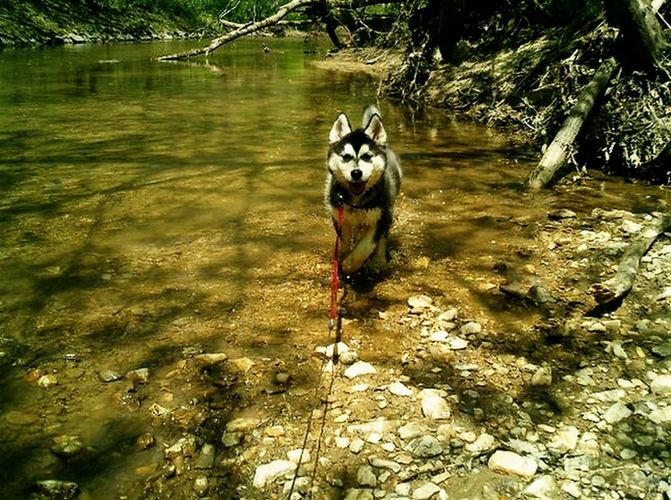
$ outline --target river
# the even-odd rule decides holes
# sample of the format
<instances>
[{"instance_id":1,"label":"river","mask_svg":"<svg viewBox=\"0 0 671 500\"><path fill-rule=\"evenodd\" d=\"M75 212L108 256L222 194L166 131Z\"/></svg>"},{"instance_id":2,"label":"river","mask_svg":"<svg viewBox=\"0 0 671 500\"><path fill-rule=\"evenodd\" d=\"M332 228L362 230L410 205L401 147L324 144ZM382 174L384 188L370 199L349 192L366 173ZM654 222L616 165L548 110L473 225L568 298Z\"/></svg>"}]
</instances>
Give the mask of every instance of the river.
<instances>
[{"instance_id":1,"label":"river","mask_svg":"<svg viewBox=\"0 0 671 500\"><path fill-rule=\"evenodd\" d=\"M315 378L311 355L315 345L325 343L332 228L322 205L328 131L340 110L357 122L363 105L376 101L377 82L369 76L326 70L312 63L325 55L326 45L297 39L246 39L219 49L208 61L158 62L156 57L197 46L193 41L84 45L0 51L0 331L3 369L0 427L0 486L6 498L26 498L39 481L54 479L76 482L84 498L138 498L162 496L155 480L162 474L163 447L187 431L217 443L227 419L263 411L275 419L307 412ZM550 210L570 206L586 212L600 203L631 209L646 206L646 192L618 180L607 181L611 189L530 195L520 188L536 153L514 151L501 135L437 112L420 113L387 101L378 102L392 145L402 158L405 177L392 236L392 272L380 284L355 296L347 313L355 320L347 332L368 356L393 359L400 342L373 321L388 310L404 308L408 295L421 292L441 295L478 317L482 310L512 327L533 321L534 313L500 303L484 294L497 263L526 259L523 249L533 243L535 225ZM207 384L187 365L201 352L226 353L236 369L209 372ZM291 373L296 391L274 399L272 376L278 371ZM219 472L219 498L228 498L244 479L228 471ZM133 369L148 368L148 378Z\"/></svg>"}]
</instances>

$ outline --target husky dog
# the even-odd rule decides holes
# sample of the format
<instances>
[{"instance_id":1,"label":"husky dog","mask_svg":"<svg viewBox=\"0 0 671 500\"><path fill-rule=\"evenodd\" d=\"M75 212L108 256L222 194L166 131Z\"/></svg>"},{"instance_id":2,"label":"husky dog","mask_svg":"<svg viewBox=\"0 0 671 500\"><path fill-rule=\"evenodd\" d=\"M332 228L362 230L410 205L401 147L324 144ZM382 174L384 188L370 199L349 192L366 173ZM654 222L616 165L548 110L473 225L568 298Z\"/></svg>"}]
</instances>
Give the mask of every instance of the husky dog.
<instances>
[{"instance_id":1,"label":"husky dog","mask_svg":"<svg viewBox=\"0 0 671 500\"><path fill-rule=\"evenodd\" d=\"M402 174L398 158L387 144L387 136L379 112L375 106L371 105L364 110L362 127L353 130L346 115L342 112L334 123L330 132L327 159L328 172L326 181L325 200L341 243L339 256L340 270L348 276L365 266L374 272L383 272L387 266L386 243L393 216L393 207L400 188ZM340 224L338 211L342 206L345 210Z\"/></svg>"}]
</instances>

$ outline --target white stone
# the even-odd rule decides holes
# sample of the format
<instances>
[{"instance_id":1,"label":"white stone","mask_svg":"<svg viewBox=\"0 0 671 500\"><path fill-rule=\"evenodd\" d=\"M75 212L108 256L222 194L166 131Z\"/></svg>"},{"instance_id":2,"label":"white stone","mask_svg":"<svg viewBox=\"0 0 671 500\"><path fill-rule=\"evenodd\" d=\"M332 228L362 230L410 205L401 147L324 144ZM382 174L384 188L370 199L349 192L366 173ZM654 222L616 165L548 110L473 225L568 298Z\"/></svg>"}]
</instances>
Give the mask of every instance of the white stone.
<instances>
[{"instance_id":1,"label":"white stone","mask_svg":"<svg viewBox=\"0 0 671 500\"><path fill-rule=\"evenodd\" d=\"M377 370L370 363L363 361L358 361L348 367L344 372L344 376L350 379L355 378L361 376L373 374L377 373Z\"/></svg>"},{"instance_id":2,"label":"white stone","mask_svg":"<svg viewBox=\"0 0 671 500\"><path fill-rule=\"evenodd\" d=\"M416 489L412 493L412 500L426 500L430 498L441 490L439 486L431 482L428 482Z\"/></svg>"},{"instance_id":3,"label":"white stone","mask_svg":"<svg viewBox=\"0 0 671 500\"><path fill-rule=\"evenodd\" d=\"M302 463L300 464L309 463L311 460L310 451L307 449L295 449L287 452L287 456L290 461L296 464Z\"/></svg>"},{"instance_id":4,"label":"white stone","mask_svg":"<svg viewBox=\"0 0 671 500\"><path fill-rule=\"evenodd\" d=\"M408 304L411 309L411 312L420 313L425 310L430 308L433 302L431 298L425 295L416 295L408 297Z\"/></svg>"},{"instance_id":5,"label":"white stone","mask_svg":"<svg viewBox=\"0 0 671 500\"><path fill-rule=\"evenodd\" d=\"M413 391L401 382L392 382L388 387L389 392L397 396L409 396L413 395Z\"/></svg>"},{"instance_id":6,"label":"white stone","mask_svg":"<svg viewBox=\"0 0 671 500\"><path fill-rule=\"evenodd\" d=\"M535 480L527 486L523 493L527 496L534 498L546 499L548 500L556 498L556 490L557 486L553 477L549 475L543 475Z\"/></svg>"},{"instance_id":7,"label":"white stone","mask_svg":"<svg viewBox=\"0 0 671 500\"><path fill-rule=\"evenodd\" d=\"M617 402L607 409L603 416L604 420L610 424L613 424L621 421L627 418L632 415L632 411L622 402Z\"/></svg>"},{"instance_id":8,"label":"white stone","mask_svg":"<svg viewBox=\"0 0 671 500\"><path fill-rule=\"evenodd\" d=\"M470 335L479 333L482 331L482 327L480 323L472 321L466 323L462 326L460 330L463 335Z\"/></svg>"},{"instance_id":9,"label":"white stone","mask_svg":"<svg viewBox=\"0 0 671 500\"><path fill-rule=\"evenodd\" d=\"M577 445L580 432L575 426L566 426L559 429L556 433L552 441L548 446L551 451L562 454L566 453L575 449Z\"/></svg>"},{"instance_id":10,"label":"white stone","mask_svg":"<svg viewBox=\"0 0 671 500\"><path fill-rule=\"evenodd\" d=\"M648 416L648 418L655 423L658 424L668 423L671 422L671 406L667 406L667 407L655 409Z\"/></svg>"},{"instance_id":11,"label":"white stone","mask_svg":"<svg viewBox=\"0 0 671 500\"><path fill-rule=\"evenodd\" d=\"M373 472L373 468L369 465L363 465L358 468L357 473L357 482L360 486L369 487L373 487L373 488L377 486L377 478Z\"/></svg>"},{"instance_id":12,"label":"white stone","mask_svg":"<svg viewBox=\"0 0 671 500\"><path fill-rule=\"evenodd\" d=\"M579 498L583 495L579 484L573 481L568 481L561 485L561 490L571 496L575 498Z\"/></svg>"},{"instance_id":13,"label":"white stone","mask_svg":"<svg viewBox=\"0 0 671 500\"><path fill-rule=\"evenodd\" d=\"M275 460L271 462L257 467L253 481L254 488L263 488L268 484L274 482L275 480L288 474L295 470L296 464L287 460Z\"/></svg>"},{"instance_id":14,"label":"white stone","mask_svg":"<svg viewBox=\"0 0 671 500\"><path fill-rule=\"evenodd\" d=\"M455 337L450 339L448 343L448 347L452 350L461 350L465 349L468 345L468 341L459 337Z\"/></svg>"},{"instance_id":15,"label":"white stone","mask_svg":"<svg viewBox=\"0 0 671 500\"><path fill-rule=\"evenodd\" d=\"M450 418L451 414L450 408L446 400L441 396L441 392L435 389L423 389L419 394L421 401L422 412L425 417L435 420L446 419Z\"/></svg>"},{"instance_id":16,"label":"white stone","mask_svg":"<svg viewBox=\"0 0 671 500\"><path fill-rule=\"evenodd\" d=\"M538 464L532 457L525 457L509 451L497 450L490 458L488 462L488 467L495 472L504 474L515 475L527 478L533 477L537 470Z\"/></svg>"},{"instance_id":17,"label":"white stone","mask_svg":"<svg viewBox=\"0 0 671 500\"><path fill-rule=\"evenodd\" d=\"M438 330L431 333L430 337L430 341L435 342L447 342L449 334L444 330Z\"/></svg>"},{"instance_id":18,"label":"white stone","mask_svg":"<svg viewBox=\"0 0 671 500\"><path fill-rule=\"evenodd\" d=\"M226 428L228 432L245 432L254 429L258 425L259 421L257 418L240 417L235 419L228 422Z\"/></svg>"},{"instance_id":19,"label":"white stone","mask_svg":"<svg viewBox=\"0 0 671 500\"><path fill-rule=\"evenodd\" d=\"M531 385L537 387L548 387L552 385L552 372L551 368L545 367L539 367L532 376L531 381Z\"/></svg>"},{"instance_id":20,"label":"white stone","mask_svg":"<svg viewBox=\"0 0 671 500\"><path fill-rule=\"evenodd\" d=\"M671 393L671 375L660 375L655 377L650 384L651 392L658 394Z\"/></svg>"},{"instance_id":21,"label":"white stone","mask_svg":"<svg viewBox=\"0 0 671 500\"><path fill-rule=\"evenodd\" d=\"M406 440L411 439L424 434L428 433L428 427L423 424L415 422L409 422L398 429L398 433L401 439Z\"/></svg>"},{"instance_id":22,"label":"white stone","mask_svg":"<svg viewBox=\"0 0 671 500\"><path fill-rule=\"evenodd\" d=\"M362 439L358 438L354 438L349 445L349 449L351 453L357 454L362 451L365 445L365 443Z\"/></svg>"},{"instance_id":23,"label":"white stone","mask_svg":"<svg viewBox=\"0 0 671 500\"><path fill-rule=\"evenodd\" d=\"M335 444L337 448L343 449L347 448L350 444L350 439L347 437L342 437L340 436L335 438Z\"/></svg>"},{"instance_id":24,"label":"white stone","mask_svg":"<svg viewBox=\"0 0 671 500\"><path fill-rule=\"evenodd\" d=\"M495 438L491 435L487 433L481 433L475 441L465 444L465 450L473 454L480 454L485 453L494 448L496 442Z\"/></svg>"}]
</instances>

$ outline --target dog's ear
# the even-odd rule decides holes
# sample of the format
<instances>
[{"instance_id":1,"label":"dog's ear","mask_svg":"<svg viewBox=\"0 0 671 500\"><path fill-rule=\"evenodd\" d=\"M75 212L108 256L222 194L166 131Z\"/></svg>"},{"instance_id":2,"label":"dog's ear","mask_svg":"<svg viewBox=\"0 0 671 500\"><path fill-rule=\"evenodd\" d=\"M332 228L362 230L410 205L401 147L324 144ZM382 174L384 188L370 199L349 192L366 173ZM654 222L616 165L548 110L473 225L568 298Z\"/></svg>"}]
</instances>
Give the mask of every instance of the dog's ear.
<instances>
[{"instance_id":1,"label":"dog's ear","mask_svg":"<svg viewBox=\"0 0 671 500\"><path fill-rule=\"evenodd\" d=\"M367 136L374 141L377 145L387 145L387 135L382 123L381 117L377 114L373 114L368 123L364 131Z\"/></svg>"},{"instance_id":2,"label":"dog's ear","mask_svg":"<svg viewBox=\"0 0 671 500\"><path fill-rule=\"evenodd\" d=\"M351 132L351 126L347 116L342 112L335 121L329 134L329 144L333 144L339 141L344 137Z\"/></svg>"}]
</instances>

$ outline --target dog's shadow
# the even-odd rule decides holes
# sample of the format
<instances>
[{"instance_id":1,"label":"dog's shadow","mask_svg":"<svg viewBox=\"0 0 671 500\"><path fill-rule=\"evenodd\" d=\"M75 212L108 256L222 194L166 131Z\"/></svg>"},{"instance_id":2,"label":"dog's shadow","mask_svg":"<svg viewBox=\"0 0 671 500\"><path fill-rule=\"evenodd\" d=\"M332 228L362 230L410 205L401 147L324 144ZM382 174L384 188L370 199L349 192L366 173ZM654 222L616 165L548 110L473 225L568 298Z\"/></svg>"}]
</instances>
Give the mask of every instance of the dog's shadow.
<instances>
[{"instance_id":1,"label":"dog's shadow","mask_svg":"<svg viewBox=\"0 0 671 500\"><path fill-rule=\"evenodd\" d=\"M376 285L388 278L391 273L387 270L382 272L369 270L365 268L350 275L343 275L341 272L341 281L357 293L364 294L372 292Z\"/></svg>"}]
</instances>

